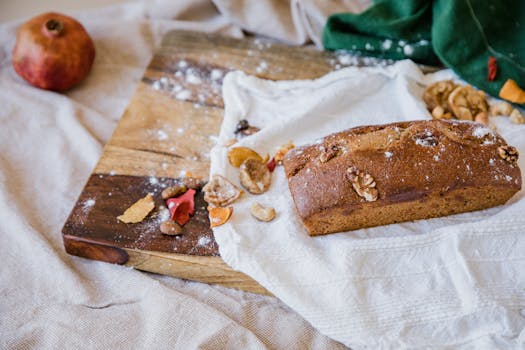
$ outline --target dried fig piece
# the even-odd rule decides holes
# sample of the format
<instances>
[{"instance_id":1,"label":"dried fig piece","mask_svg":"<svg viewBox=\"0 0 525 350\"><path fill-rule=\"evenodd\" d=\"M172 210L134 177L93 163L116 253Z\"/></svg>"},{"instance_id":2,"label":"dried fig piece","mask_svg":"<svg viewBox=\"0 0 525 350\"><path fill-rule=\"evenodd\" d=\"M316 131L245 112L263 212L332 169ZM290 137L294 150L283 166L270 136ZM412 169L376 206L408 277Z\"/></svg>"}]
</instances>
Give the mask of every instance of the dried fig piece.
<instances>
[{"instance_id":1,"label":"dried fig piece","mask_svg":"<svg viewBox=\"0 0 525 350\"><path fill-rule=\"evenodd\" d=\"M274 219L276 214L274 208L262 206L260 203L254 202L250 208L250 212L257 220L261 221L268 222Z\"/></svg>"},{"instance_id":2,"label":"dried fig piece","mask_svg":"<svg viewBox=\"0 0 525 350\"><path fill-rule=\"evenodd\" d=\"M258 160L262 162L263 160L261 156L255 151L247 147L236 147L231 149L228 153L228 159L231 165L235 167L240 167L243 162L247 159L252 158Z\"/></svg>"},{"instance_id":3,"label":"dried fig piece","mask_svg":"<svg viewBox=\"0 0 525 350\"><path fill-rule=\"evenodd\" d=\"M473 120L479 113L488 111L488 107L485 94L481 91L475 89L470 85L457 87L449 96L448 101L450 109L458 119L467 120Z\"/></svg>"},{"instance_id":4,"label":"dried fig piece","mask_svg":"<svg viewBox=\"0 0 525 350\"><path fill-rule=\"evenodd\" d=\"M433 111L438 106L443 108L444 112L447 112L449 109L448 102L448 98L450 94L457 86L452 80L446 80L444 81L439 81L428 86L425 90L423 95L423 99L426 104L429 111Z\"/></svg>"},{"instance_id":5,"label":"dried fig piece","mask_svg":"<svg viewBox=\"0 0 525 350\"><path fill-rule=\"evenodd\" d=\"M234 202L242 193L242 191L222 176L215 174L207 184L203 187L204 195L204 200L209 203L216 206L222 207L230 204Z\"/></svg>"},{"instance_id":6,"label":"dried fig piece","mask_svg":"<svg viewBox=\"0 0 525 350\"><path fill-rule=\"evenodd\" d=\"M266 164L260 160L249 158L242 163L240 167L240 181L242 186L247 189L250 193L255 194L259 194L263 193L268 190L271 183L271 174Z\"/></svg>"}]
</instances>

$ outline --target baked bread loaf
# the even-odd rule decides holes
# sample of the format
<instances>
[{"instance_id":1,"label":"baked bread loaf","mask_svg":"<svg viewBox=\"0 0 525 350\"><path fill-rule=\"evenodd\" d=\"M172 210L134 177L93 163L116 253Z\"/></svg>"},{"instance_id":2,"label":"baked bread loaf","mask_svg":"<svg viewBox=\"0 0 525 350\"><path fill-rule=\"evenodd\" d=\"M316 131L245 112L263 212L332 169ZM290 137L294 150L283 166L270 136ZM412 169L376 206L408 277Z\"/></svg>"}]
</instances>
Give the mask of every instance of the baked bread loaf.
<instances>
[{"instance_id":1,"label":"baked bread loaf","mask_svg":"<svg viewBox=\"0 0 525 350\"><path fill-rule=\"evenodd\" d=\"M358 127L330 135L313 144L295 148L286 154L283 163L289 186L298 213L311 236L407 221L429 218L483 209L503 204L521 189L521 173L517 164L518 152L490 128L473 122L438 120L424 120L383 125Z\"/></svg>"}]
</instances>

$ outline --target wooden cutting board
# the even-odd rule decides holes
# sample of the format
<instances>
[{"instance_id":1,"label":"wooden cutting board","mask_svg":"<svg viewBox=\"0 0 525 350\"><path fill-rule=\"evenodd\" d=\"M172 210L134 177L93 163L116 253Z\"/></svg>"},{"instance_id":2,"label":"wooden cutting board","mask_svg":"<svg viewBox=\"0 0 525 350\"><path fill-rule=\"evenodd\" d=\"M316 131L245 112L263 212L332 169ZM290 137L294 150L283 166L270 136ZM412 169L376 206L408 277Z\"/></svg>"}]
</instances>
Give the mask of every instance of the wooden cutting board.
<instances>
[{"instance_id":1,"label":"wooden cutting board","mask_svg":"<svg viewBox=\"0 0 525 350\"><path fill-rule=\"evenodd\" d=\"M158 226L165 216L166 209L160 195L162 189L189 176L207 179L209 168L209 152L219 131L223 113L221 86L224 74L232 70L241 70L249 74L272 80L317 78L331 71L349 65L363 66L389 63L384 61L319 51L314 49L287 46L257 39L236 39L185 31L172 31L165 36L160 48L151 61L130 102L62 230L65 249L70 254L111 263L124 264L141 270L230 287L258 293L270 294L249 276L233 270L222 261L209 224L206 205L200 192L196 197L196 213L184 228L184 235L175 237L161 234ZM156 208L143 222L136 224L124 224L115 219L128 207L148 193L154 194Z\"/></svg>"}]
</instances>

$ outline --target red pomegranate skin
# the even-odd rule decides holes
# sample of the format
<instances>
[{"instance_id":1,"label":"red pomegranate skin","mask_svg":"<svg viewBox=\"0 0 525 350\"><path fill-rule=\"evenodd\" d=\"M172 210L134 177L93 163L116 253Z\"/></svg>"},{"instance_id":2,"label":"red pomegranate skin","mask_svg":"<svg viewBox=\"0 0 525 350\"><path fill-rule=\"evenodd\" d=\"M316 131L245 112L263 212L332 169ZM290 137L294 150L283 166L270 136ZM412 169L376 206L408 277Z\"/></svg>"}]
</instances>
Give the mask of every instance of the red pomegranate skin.
<instances>
[{"instance_id":1,"label":"red pomegranate skin","mask_svg":"<svg viewBox=\"0 0 525 350\"><path fill-rule=\"evenodd\" d=\"M62 14L49 12L35 17L22 24L18 31L12 59L14 68L17 73L32 85L46 90L61 91L67 90L82 81L90 71L95 57L95 47L91 38L82 25L74 19Z\"/></svg>"}]
</instances>

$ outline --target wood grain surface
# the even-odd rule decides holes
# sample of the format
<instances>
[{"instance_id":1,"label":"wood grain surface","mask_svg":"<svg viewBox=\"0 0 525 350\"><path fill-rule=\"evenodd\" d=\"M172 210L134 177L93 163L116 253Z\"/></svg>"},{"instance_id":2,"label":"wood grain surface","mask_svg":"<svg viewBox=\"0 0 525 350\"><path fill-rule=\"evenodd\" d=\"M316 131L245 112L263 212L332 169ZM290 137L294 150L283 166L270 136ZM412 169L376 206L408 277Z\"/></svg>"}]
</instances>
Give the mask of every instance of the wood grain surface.
<instances>
[{"instance_id":1,"label":"wood grain surface","mask_svg":"<svg viewBox=\"0 0 525 350\"><path fill-rule=\"evenodd\" d=\"M209 226L206 205L200 192L196 197L196 213L185 227L183 235L175 237L160 234L159 223L166 218L165 202L159 197L162 189L188 177L207 179L209 170L209 152L218 134L223 114L223 102L221 96L222 79L228 71L238 70L267 79L312 79L348 65L384 65L390 62L338 53L324 52L309 48L291 47L258 39L234 39L208 34L180 31L174 31L167 34L148 67L92 174L89 178L62 231L65 249L68 253L82 257L131 266L142 270L231 287L264 294L269 293L248 276L233 270L220 259L218 249ZM136 224L124 224L115 219L129 206L148 193L154 194L156 208L143 222Z\"/></svg>"}]
</instances>

